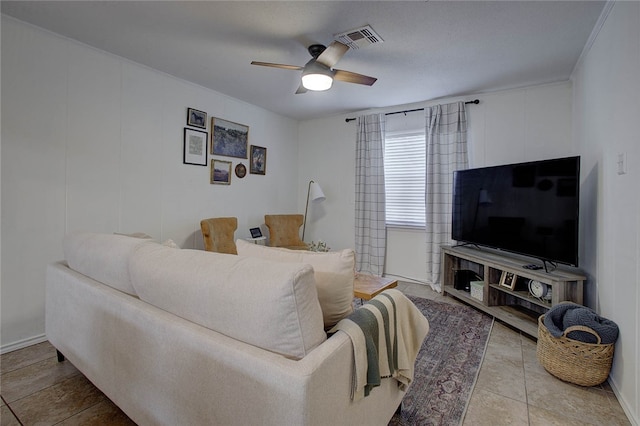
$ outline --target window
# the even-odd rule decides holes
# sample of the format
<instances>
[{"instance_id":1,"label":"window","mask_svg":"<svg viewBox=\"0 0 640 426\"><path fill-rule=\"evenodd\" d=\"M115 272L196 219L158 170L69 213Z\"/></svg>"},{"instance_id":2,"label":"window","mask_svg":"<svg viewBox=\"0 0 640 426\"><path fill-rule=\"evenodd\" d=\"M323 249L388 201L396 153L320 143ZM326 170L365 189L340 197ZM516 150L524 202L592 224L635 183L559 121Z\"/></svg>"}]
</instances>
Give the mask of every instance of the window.
<instances>
[{"instance_id":1,"label":"window","mask_svg":"<svg viewBox=\"0 0 640 426\"><path fill-rule=\"evenodd\" d=\"M425 131L421 130L407 130L387 131L385 135L385 149L384 158L386 202L386 226L409 227L425 227L425 174L426 170Z\"/></svg>"}]
</instances>

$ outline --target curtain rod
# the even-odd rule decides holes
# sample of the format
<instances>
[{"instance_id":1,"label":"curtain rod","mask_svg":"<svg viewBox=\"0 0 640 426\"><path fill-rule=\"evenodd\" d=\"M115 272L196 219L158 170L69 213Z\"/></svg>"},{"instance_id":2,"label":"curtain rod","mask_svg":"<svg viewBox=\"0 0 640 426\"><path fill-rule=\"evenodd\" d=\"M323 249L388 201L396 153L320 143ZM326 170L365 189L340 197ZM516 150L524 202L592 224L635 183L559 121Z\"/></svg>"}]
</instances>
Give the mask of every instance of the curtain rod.
<instances>
[{"instance_id":1,"label":"curtain rod","mask_svg":"<svg viewBox=\"0 0 640 426\"><path fill-rule=\"evenodd\" d=\"M392 112L387 113L384 115L392 115L402 113L406 113L410 112L421 111L425 109L423 108L419 108L417 109L407 110ZM465 104L479 104L480 101L477 99L474 100L465 102ZM349 123L348 122L356 120L356 118L347 118L346 117L345 122Z\"/></svg>"}]
</instances>

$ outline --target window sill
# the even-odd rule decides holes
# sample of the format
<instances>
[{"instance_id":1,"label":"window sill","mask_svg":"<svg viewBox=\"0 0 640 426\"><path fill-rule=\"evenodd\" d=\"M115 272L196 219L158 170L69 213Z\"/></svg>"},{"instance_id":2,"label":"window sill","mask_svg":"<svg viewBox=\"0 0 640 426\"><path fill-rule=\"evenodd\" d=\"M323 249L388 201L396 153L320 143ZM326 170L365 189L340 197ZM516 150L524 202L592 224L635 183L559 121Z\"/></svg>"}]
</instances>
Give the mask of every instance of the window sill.
<instances>
[{"instance_id":1,"label":"window sill","mask_svg":"<svg viewBox=\"0 0 640 426\"><path fill-rule=\"evenodd\" d=\"M427 228L424 226L400 225L392 224L394 225L387 224L385 229L389 229L396 230L410 232L424 232Z\"/></svg>"}]
</instances>

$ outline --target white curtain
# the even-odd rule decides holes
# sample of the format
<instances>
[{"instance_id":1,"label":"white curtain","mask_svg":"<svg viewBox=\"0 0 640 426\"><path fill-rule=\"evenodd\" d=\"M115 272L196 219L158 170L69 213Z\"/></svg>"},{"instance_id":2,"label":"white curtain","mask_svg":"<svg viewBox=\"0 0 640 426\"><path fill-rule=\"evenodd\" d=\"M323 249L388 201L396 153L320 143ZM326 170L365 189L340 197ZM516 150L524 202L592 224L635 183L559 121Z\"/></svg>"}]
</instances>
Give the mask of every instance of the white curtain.
<instances>
[{"instance_id":1,"label":"white curtain","mask_svg":"<svg viewBox=\"0 0 640 426\"><path fill-rule=\"evenodd\" d=\"M356 145L356 165L355 226L356 270L380 276L384 273L386 246L385 210L384 153L384 115L380 114L359 117L357 122L358 126Z\"/></svg>"},{"instance_id":2,"label":"white curtain","mask_svg":"<svg viewBox=\"0 0 640 426\"><path fill-rule=\"evenodd\" d=\"M451 212L453 171L468 168L467 137L467 124L464 101L450 104L425 107L426 129L426 157L425 208L427 252L427 279L432 288L440 291L441 245L452 243L451 236Z\"/></svg>"}]
</instances>

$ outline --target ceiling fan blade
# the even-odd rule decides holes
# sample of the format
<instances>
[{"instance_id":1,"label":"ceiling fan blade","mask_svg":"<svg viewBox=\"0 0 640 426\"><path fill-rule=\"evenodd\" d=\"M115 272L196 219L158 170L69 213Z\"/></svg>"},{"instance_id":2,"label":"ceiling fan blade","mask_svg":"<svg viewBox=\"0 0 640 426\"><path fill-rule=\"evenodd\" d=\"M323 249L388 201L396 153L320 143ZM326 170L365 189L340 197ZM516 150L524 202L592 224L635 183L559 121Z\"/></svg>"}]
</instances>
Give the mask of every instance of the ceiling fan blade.
<instances>
[{"instance_id":1,"label":"ceiling fan blade","mask_svg":"<svg viewBox=\"0 0 640 426\"><path fill-rule=\"evenodd\" d=\"M250 64L255 65L278 68L282 69L295 70L301 70L304 68L300 66L282 64L270 63L266 62L252 61Z\"/></svg>"},{"instance_id":2,"label":"ceiling fan blade","mask_svg":"<svg viewBox=\"0 0 640 426\"><path fill-rule=\"evenodd\" d=\"M334 79L340 81L351 83L361 84L371 86L377 81L377 78L342 70L334 70L335 72Z\"/></svg>"},{"instance_id":3,"label":"ceiling fan blade","mask_svg":"<svg viewBox=\"0 0 640 426\"><path fill-rule=\"evenodd\" d=\"M303 94L307 92L307 90L301 83L295 94Z\"/></svg>"},{"instance_id":4,"label":"ceiling fan blade","mask_svg":"<svg viewBox=\"0 0 640 426\"><path fill-rule=\"evenodd\" d=\"M320 63L330 68L332 68L342 57L350 48L346 45L338 41L334 41L317 57L316 62Z\"/></svg>"}]
</instances>

